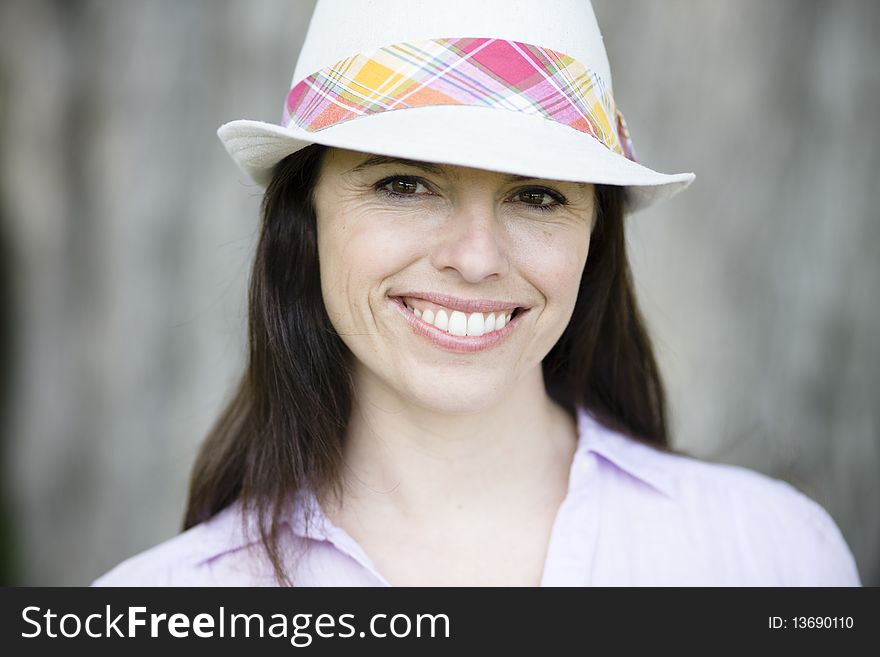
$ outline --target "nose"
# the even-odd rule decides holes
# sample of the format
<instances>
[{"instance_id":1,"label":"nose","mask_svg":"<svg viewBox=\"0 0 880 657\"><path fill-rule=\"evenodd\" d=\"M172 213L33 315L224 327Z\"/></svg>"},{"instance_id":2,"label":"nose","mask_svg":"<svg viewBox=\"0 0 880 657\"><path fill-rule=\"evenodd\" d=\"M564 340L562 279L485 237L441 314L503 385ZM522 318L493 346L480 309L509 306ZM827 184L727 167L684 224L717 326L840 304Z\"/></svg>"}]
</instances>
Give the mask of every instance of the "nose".
<instances>
[{"instance_id":1,"label":"nose","mask_svg":"<svg viewBox=\"0 0 880 657\"><path fill-rule=\"evenodd\" d=\"M492 276L501 277L508 273L509 263L503 225L497 219L493 200L485 197L476 198L470 197L455 204L447 219L440 228L432 253L433 264L438 270L455 269L467 282L478 283Z\"/></svg>"}]
</instances>

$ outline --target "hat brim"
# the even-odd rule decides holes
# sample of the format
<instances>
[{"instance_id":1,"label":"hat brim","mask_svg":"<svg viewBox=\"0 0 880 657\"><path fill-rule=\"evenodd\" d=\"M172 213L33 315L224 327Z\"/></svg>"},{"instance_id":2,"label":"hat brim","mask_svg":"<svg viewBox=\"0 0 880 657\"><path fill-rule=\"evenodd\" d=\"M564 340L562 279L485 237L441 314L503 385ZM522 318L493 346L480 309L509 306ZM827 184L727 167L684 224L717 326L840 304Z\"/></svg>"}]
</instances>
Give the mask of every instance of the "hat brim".
<instances>
[{"instance_id":1,"label":"hat brim","mask_svg":"<svg viewBox=\"0 0 880 657\"><path fill-rule=\"evenodd\" d=\"M663 174L632 161L608 149L592 136L538 115L530 115L519 112L459 105L406 108L363 116L312 132L294 126L289 128L259 121L237 120L221 125L217 133L231 157L252 180L263 187L270 182L275 165L286 156L311 144L316 144L400 158L470 167L545 179L626 186L626 210L633 212L674 195L689 185L696 178L693 173Z\"/></svg>"}]
</instances>

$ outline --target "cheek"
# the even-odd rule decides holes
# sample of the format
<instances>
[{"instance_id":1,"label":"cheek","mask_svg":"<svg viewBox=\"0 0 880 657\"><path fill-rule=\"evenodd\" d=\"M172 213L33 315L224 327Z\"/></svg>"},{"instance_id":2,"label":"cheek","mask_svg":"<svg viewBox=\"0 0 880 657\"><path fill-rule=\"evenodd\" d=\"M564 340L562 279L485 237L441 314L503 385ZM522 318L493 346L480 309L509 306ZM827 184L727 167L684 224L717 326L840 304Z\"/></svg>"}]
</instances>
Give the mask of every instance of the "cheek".
<instances>
[{"instance_id":1,"label":"cheek","mask_svg":"<svg viewBox=\"0 0 880 657\"><path fill-rule=\"evenodd\" d=\"M573 308L577 295L589 248L589 231L584 227L545 227L517 240L518 268L529 281L544 297L546 306L544 311L563 314L566 322Z\"/></svg>"},{"instance_id":2,"label":"cheek","mask_svg":"<svg viewBox=\"0 0 880 657\"><path fill-rule=\"evenodd\" d=\"M402 269L417 256L418 245L425 242L418 236L412 235L372 212L359 212L355 209L336 213L332 217L318 220L318 249L322 292L329 316L337 327L359 328L371 322L369 302L379 302L383 281Z\"/></svg>"}]
</instances>

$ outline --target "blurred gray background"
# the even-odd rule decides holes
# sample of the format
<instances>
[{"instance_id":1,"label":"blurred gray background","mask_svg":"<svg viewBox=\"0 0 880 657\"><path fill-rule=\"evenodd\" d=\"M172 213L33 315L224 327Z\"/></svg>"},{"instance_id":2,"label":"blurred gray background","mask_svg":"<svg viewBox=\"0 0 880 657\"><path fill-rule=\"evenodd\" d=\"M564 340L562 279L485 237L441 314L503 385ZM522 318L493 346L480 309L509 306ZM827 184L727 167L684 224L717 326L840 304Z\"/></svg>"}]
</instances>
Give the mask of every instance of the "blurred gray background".
<instances>
[{"instance_id":1,"label":"blurred gray background","mask_svg":"<svg viewBox=\"0 0 880 657\"><path fill-rule=\"evenodd\" d=\"M217 126L234 118L278 121L312 3L276 0L122 1L3 0L0 6L0 327L0 465L0 577L4 583L85 585L116 563L177 533L182 515L188 472L199 442L218 413L244 362L246 281L256 236L260 191L239 173L214 134ZM670 393L676 446L708 459L743 465L792 483L830 511L854 552L864 584L880 584L880 313L878 309L880 220L874 198L880 182L880 4L869 0L664 0L594 0L614 73L615 97L627 118L640 160L661 171L696 171L698 180L682 196L631 218L629 238L638 291L654 336Z\"/></svg>"}]
</instances>

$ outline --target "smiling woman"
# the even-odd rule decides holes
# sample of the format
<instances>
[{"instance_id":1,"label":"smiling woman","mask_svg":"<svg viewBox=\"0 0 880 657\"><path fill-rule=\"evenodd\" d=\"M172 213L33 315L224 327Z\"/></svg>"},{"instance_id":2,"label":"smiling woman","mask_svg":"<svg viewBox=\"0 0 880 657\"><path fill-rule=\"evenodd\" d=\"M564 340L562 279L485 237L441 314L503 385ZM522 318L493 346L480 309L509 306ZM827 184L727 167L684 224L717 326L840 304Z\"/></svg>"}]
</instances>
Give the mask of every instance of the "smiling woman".
<instances>
[{"instance_id":1,"label":"smiling woman","mask_svg":"<svg viewBox=\"0 0 880 657\"><path fill-rule=\"evenodd\" d=\"M317 7L285 105L283 126L236 120L218 131L231 155L254 180L267 185L249 299L249 361L235 395L205 441L194 468L183 534L126 562L98 580L97 584L500 585L859 584L852 556L829 514L789 485L744 469L697 461L669 449L662 381L633 293L624 237L624 214L674 194L694 179L692 174L663 175L637 163L624 119L614 104L605 50L589 2L550 1L558 21L548 26L546 0L509 13L500 2L437 4L384 0L368 15L354 15L344 2L322 0Z\"/></svg>"},{"instance_id":2,"label":"smiling woman","mask_svg":"<svg viewBox=\"0 0 880 657\"><path fill-rule=\"evenodd\" d=\"M423 400L445 394L434 385L430 370L448 363L454 368L446 376L463 378L446 411L472 410L499 403L503 379L534 370L562 333L570 315L586 259L593 216L593 191L591 185L535 180L461 167L432 166L432 173L413 163L384 159L364 167L364 154L334 150L327 154L315 195L322 288L331 322L357 358L374 372L395 368L385 377L404 384L412 394L424 387ZM463 367L444 356L426 350L410 336L415 332L444 350L474 354ZM374 257L381 244L381 261Z\"/></svg>"}]
</instances>

